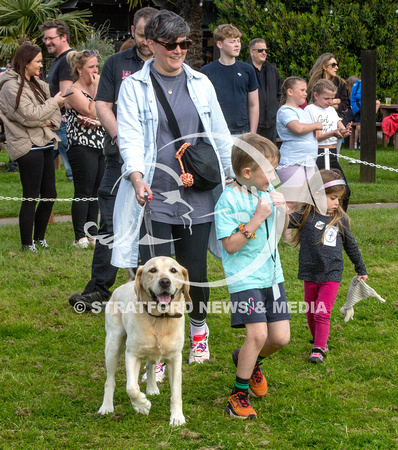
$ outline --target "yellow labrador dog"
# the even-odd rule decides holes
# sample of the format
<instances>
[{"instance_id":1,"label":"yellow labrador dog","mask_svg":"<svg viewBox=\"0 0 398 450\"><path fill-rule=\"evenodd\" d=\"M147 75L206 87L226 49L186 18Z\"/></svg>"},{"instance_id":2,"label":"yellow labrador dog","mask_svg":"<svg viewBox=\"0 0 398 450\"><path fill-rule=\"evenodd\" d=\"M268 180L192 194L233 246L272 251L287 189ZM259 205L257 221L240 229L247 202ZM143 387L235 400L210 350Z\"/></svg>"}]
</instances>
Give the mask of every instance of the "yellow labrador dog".
<instances>
[{"instance_id":1,"label":"yellow labrador dog","mask_svg":"<svg viewBox=\"0 0 398 450\"><path fill-rule=\"evenodd\" d=\"M138 269L135 280L121 286L115 290L107 306L105 315L106 335L105 353L107 373L107 379L105 384L103 404L99 410L100 415L114 412L113 397L115 386L115 373L124 343L126 347L126 356L127 392L135 412L148 415L152 404L140 390L138 382L141 360L147 357L147 395L159 394L155 374L155 365L162 361L167 364L171 390L170 413L170 425L179 426L185 423L182 407L181 385L182 381L181 369L184 338L185 305L184 300L190 302L188 278L187 270L178 264L174 259L167 257L155 257Z\"/></svg>"}]
</instances>

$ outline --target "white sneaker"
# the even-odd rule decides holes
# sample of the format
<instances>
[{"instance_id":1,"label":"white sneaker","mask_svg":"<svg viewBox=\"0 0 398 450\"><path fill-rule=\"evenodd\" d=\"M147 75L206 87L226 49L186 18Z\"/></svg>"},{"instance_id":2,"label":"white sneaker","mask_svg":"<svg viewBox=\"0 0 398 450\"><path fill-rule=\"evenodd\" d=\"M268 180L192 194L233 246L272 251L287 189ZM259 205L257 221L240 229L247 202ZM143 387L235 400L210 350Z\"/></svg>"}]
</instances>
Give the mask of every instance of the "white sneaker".
<instances>
[{"instance_id":1,"label":"white sneaker","mask_svg":"<svg viewBox=\"0 0 398 450\"><path fill-rule=\"evenodd\" d=\"M96 242L95 238L88 238L89 247L90 246L95 247L96 243Z\"/></svg>"},{"instance_id":2,"label":"white sneaker","mask_svg":"<svg viewBox=\"0 0 398 450\"><path fill-rule=\"evenodd\" d=\"M80 248L88 248L89 244L87 237L83 237L78 240L75 240L73 244L73 246Z\"/></svg>"},{"instance_id":3,"label":"white sneaker","mask_svg":"<svg viewBox=\"0 0 398 450\"><path fill-rule=\"evenodd\" d=\"M156 381L157 383L161 383L164 380L165 376L166 364L164 363L160 363L155 365L155 373ZM143 376L141 381L144 382L147 380L147 372L145 372Z\"/></svg>"},{"instance_id":4,"label":"white sneaker","mask_svg":"<svg viewBox=\"0 0 398 450\"><path fill-rule=\"evenodd\" d=\"M44 238L43 240L33 241L34 245L37 242L40 247L45 248L49 248L49 246Z\"/></svg>"},{"instance_id":5,"label":"white sneaker","mask_svg":"<svg viewBox=\"0 0 398 450\"><path fill-rule=\"evenodd\" d=\"M29 251L34 253L38 251L37 250L35 246L35 245L34 241L32 244L28 245L22 245L22 251Z\"/></svg>"},{"instance_id":6,"label":"white sneaker","mask_svg":"<svg viewBox=\"0 0 398 450\"><path fill-rule=\"evenodd\" d=\"M210 358L209 346L208 345L209 329L206 323L206 331L204 335L200 335L190 336L191 343L190 348L189 363L196 362L201 363Z\"/></svg>"}]
</instances>

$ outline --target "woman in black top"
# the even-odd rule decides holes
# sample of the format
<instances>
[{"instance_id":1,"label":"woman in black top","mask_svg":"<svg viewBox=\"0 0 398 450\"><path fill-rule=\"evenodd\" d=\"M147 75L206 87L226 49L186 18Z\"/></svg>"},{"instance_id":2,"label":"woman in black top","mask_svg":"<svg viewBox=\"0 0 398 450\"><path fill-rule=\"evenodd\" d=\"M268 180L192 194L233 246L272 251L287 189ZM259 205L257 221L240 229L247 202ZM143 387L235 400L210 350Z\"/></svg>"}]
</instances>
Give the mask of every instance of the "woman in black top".
<instances>
[{"instance_id":1,"label":"woman in black top","mask_svg":"<svg viewBox=\"0 0 398 450\"><path fill-rule=\"evenodd\" d=\"M350 108L350 101L348 95L347 85L344 79L341 78L337 73L339 67L334 55L330 53L325 53L318 58L310 72L310 77L308 85L308 92L310 96L314 85L319 79L324 78L330 80L335 84L337 91L332 105L336 110L338 114L343 120L343 124L345 125L353 119L347 113Z\"/></svg>"}]
</instances>

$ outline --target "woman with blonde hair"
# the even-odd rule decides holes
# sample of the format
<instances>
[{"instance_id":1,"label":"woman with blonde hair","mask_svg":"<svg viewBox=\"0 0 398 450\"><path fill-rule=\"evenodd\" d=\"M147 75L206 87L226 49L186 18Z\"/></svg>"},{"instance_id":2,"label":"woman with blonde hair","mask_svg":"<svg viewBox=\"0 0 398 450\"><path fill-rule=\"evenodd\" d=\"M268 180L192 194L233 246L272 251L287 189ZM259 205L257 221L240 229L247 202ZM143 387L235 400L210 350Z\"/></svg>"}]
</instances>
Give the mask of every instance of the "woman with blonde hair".
<instances>
[{"instance_id":1,"label":"woman with blonde hair","mask_svg":"<svg viewBox=\"0 0 398 450\"><path fill-rule=\"evenodd\" d=\"M40 48L30 43L24 43L17 51L13 60L13 69L9 69L0 77L0 118L4 124L10 160L18 162L19 169L24 198L41 198L40 202L32 201L23 201L20 210L19 221L22 249L33 252L37 252L35 243L44 248L49 247L44 237L54 201L42 201L56 197L55 174L51 150L57 147L58 138L55 132L61 124L61 115L60 108L64 103L64 99L59 92L51 99L48 84L39 79L42 66L42 54Z\"/></svg>"},{"instance_id":2,"label":"woman with blonde hair","mask_svg":"<svg viewBox=\"0 0 398 450\"><path fill-rule=\"evenodd\" d=\"M97 118L94 99L96 95L99 80L98 69L98 53L94 50L84 50L79 52L73 51L69 52L67 56L75 81L67 91L68 96L65 101L67 124L68 150L68 159L72 168L75 192L74 199L97 197L98 190L105 166L103 151L104 130ZM73 201L72 206L72 219L75 236L74 247L87 248L89 244L94 245L94 239L97 234L98 210L98 201Z\"/></svg>"},{"instance_id":3,"label":"woman with blonde hair","mask_svg":"<svg viewBox=\"0 0 398 450\"><path fill-rule=\"evenodd\" d=\"M342 119L344 125L346 125L353 120L353 116L348 95L347 86L346 81L337 74L339 67L335 57L332 53L325 53L318 58L311 70L309 75L308 92L311 93L314 86L317 81L322 78L332 81L336 88L337 89L335 97L331 106L336 110L338 114Z\"/></svg>"}]
</instances>

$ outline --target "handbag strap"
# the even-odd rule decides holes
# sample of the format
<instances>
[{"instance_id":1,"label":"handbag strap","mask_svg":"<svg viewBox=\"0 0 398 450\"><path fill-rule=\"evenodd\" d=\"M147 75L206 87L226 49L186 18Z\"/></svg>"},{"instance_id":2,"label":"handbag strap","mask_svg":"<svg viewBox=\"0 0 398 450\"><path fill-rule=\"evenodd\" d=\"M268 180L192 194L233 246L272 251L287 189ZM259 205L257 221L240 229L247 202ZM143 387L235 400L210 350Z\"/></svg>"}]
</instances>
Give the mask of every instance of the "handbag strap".
<instances>
[{"instance_id":1,"label":"handbag strap","mask_svg":"<svg viewBox=\"0 0 398 450\"><path fill-rule=\"evenodd\" d=\"M157 97L159 101L162 106L168 120L169 126L171 131L173 135L176 140L181 138L181 133L177 121L168 101L159 83L153 73L151 71L150 75ZM180 147L177 142L175 144L177 151Z\"/></svg>"}]
</instances>

